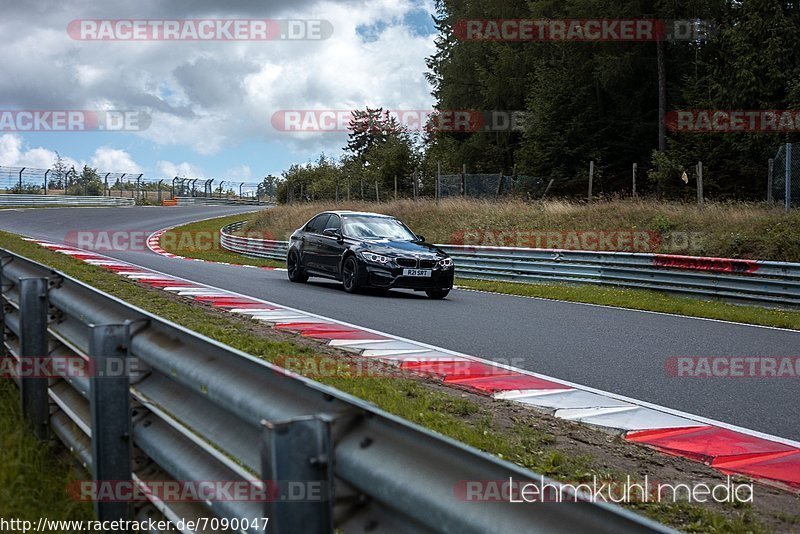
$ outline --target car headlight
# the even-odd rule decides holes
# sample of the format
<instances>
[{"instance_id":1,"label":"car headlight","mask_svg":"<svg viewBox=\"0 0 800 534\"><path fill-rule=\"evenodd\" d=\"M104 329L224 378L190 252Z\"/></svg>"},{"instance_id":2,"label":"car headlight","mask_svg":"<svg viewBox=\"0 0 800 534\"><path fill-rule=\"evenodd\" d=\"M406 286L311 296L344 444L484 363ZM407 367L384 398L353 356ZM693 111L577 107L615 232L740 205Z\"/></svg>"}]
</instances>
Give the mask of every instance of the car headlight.
<instances>
[{"instance_id":1,"label":"car headlight","mask_svg":"<svg viewBox=\"0 0 800 534\"><path fill-rule=\"evenodd\" d=\"M454 264L452 259L448 258L444 258L438 262L440 267L443 269L447 269L452 268Z\"/></svg>"},{"instance_id":2,"label":"car headlight","mask_svg":"<svg viewBox=\"0 0 800 534\"><path fill-rule=\"evenodd\" d=\"M391 258L381 255L370 252L361 252L362 257L368 261L374 263L381 264L385 264L389 262Z\"/></svg>"}]
</instances>

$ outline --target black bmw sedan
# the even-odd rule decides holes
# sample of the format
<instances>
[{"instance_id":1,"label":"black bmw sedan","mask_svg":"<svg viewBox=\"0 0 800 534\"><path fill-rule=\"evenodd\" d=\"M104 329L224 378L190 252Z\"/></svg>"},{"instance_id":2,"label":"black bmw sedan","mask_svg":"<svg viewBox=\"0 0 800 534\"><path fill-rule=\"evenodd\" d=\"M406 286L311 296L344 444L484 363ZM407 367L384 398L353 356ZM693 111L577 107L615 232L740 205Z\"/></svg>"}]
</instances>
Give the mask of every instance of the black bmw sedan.
<instances>
[{"instance_id":1,"label":"black bmw sedan","mask_svg":"<svg viewBox=\"0 0 800 534\"><path fill-rule=\"evenodd\" d=\"M401 288L425 291L430 298L441 299L447 296L453 284L454 268L452 259L435 246L424 242L424 238L414 233L404 224L394 217L372 213L345 211L331 211L318 214L290 236L287 259L288 278L293 282L306 282L310 276L324 277L342 281L345 290L352 293L367 287L384 289Z\"/></svg>"}]
</instances>

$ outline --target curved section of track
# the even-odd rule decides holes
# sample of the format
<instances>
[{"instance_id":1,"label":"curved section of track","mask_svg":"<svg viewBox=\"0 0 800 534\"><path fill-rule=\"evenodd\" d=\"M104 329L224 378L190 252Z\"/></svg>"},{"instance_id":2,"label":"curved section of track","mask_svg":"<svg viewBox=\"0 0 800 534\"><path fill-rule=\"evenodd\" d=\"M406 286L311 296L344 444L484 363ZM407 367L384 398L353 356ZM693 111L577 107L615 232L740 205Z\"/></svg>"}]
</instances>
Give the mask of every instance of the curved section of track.
<instances>
[{"instance_id":1,"label":"curved section of track","mask_svg":"<svg viewBox=\"0 0 800 534\"><path fill-rule=\"evenodd\" d=\"M795 408L800 386L798 379L695 379L672 377L665 367L673 356L797 356L800 348L800 332L596 306L460 290L453 291L447 300L435 302L412 292L394 291L386 295L348 295L334 282L315 281L302 285L288 283L285 273L202 262L178 261L154 254L145 248L141 250L101 251L107 255L142 266L225 289L463 353L473 354L520 368L794 440L800 439L800 415ZM225 207L190 208L63 209L0 212L0 229L59 242L71 230L155 231L159 229L217 215L241 213L248 209Z\"/></svg>"}]
</instances>

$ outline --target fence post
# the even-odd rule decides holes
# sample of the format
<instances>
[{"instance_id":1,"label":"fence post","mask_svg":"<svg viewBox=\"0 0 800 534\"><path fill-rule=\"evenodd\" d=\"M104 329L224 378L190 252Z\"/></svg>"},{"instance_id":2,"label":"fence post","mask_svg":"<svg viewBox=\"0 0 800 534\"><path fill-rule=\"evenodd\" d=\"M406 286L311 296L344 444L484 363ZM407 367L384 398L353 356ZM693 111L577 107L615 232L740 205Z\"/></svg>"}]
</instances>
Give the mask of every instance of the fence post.
<instances>
[{"instance_id":1,"label":"fence post","mask_svg":"<svg viewBox=\"0 0 800 534\"><path fill-rule=\"evenodd\" d=\"M791 206L791 182L792 144L790 143L786 143L786 157L785 180L785 210L787 214L790 210Z\"/></svg>"},{"instance_id":2,"label":"fence post","mask_svg":"<svg viewBox=\"0 0 800 534\"><path fill-rule=\"evenodd\" d=\"M501 170L499 174L499 177L498 186L496 190L495 198L499 198L502 193L504 176L503 175L503 171ZM514 172L516 171L511 171Z\"/></svg>"},{"instance_id":3,"label":"fence post","mask_svg":"<svg viewBox=\"0 0 800 534\"><path fill-rule=\"evenodd\" d=\"M632 195L634 198L637 197L637 163L633 163L632 166Z\"/></svg>"},{"instance_id":4,"label":"fence post","mask_svg":"<svg viewBox=\"0 0 800 534\"><path fill-rule=\"evenodd\" d=\"M99 482L128 481L132 480L131 454L131 421L127 356L130 330L129 324L110 324L106 325L90 325L89 354L94 370L90 378L90 395L92 459L92 473L95 484ZM101 521L125 520L131 517L130 503L124 501L116 502L97 501L94 505L95 517ZM112 374L111 369L117 370Z\"/></svg>"},{"instance_id":5,"label":"fence post","mask_svg":"<svg viewBox=\"0 0 800 534\"><path fill-rule=\"evenodd\" d=\"M593 191L593 186L594 164L594 160L590 161L589 173L588 196L588 201L590 202L592 201Z\"/></svg>"},{"instance_id":6,"label":"fence post","mask_svg":"<svg viewBox=\"0 0 800 534\"><path fill-rule=\"evenodd\" d=\"M398 185L397 176L395 173L394 178L394 198L395 202L397 200L398 192Z\"/></svg>"},{"instance_id":7,"label":"fence post","mask_svg":"<svg viewBox=\"0 0 800 534\"><path fill-rule=\"evenodd\" d=\"M548 184L542 196L542 199L544 199L550 190L554 182L554 179L551 179Z\"/></svg>"},{"instance_id":8,"label":"fence post","mask_svg":"<svg viewBox=\"0 0 800 534\"><path fill-rule=\"evenodd\" d=\"M333 477L332 460L334 455L331 434L331 420L325 416L301 417L285 422L278 423L262 422L264 428L261 456L262 480L274 486L266 489L270 496L265 505L264 515L269 518L269 530L276 534L285 534L291 532L304 532L312 534L326 534L334 532L333 497ZM283 485L287 482L304 485L301 500L294 501Z\"/></svg>"},{"instance_id":9,"label":"fence post","mask_svg":"<svg viewBox=\"0 0 800 534\"><path fill-rule=\"evenodd\" d=\"M435 199L437 202L440 198L440 190L441 168L441 164L438 160L437 163L437 171L435 185Z\"/></svg>"},{"instance_id":10,"label":"fence post","mask_svg":"<svg viewBox=\"0 0 800 534\"><path fill-rule=\"evenodd\" d=\"M461 185L461 196L464 197L466 196L466 164L462 164Z\"/></svg>"},{"instance_id":11,"label":"fence post","mask_svg":"<svg viewBox=\"0 0 800 534\"><path fill-rule=\"evenodd\" d=\"M379 189L378 182L376 179L375 183L376 201L376 202L380 202L379 193Z\"/></svg>"},{"instance_id":12,"label":"fence post","mask_svg":"<svg viewBox=\"0 0 800 534\"><path fill-rule=\"evenodd\" d=\"M767 198L768 207L771 207L773 203L772 178L774 166L774 161L771 157L768 161Z\"/></svg>"},{"instance_id":13,"label":"fence post","mask_svg":"<svg viewBox=\"0 0 800 534\"><path fill-rule=\"evenodd\" d=\"M697 178L697 197L698 205L704 205L704 196L703 173L703 166L701 161L698 161L696 166Z\"/></svg>"},{"instance_id":14,"label":"fence post","mask_svg":"<svg viewBox=\"0 0 800 534\"><path fill-rule=\"evenodd\" d=\"M47 323L47 292L48 280L44 278L20 278L19 282L20 340L20 356L22 360L37 361L48 357ZM23 415L28 422L32 424L35 435L41 440L48 438L49 415L48 384L48 376L36 376L30 377L20 376L20 389L21 407Z\"/></svg>"}]
</instances>

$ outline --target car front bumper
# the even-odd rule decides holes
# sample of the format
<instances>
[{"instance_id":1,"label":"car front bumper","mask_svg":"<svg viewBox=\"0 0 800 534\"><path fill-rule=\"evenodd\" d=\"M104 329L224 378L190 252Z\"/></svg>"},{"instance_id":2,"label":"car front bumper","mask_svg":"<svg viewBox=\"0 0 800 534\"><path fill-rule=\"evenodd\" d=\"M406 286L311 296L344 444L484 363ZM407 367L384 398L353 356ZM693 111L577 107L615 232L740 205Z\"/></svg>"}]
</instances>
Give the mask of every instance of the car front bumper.
<instances>
[{"instance_id":1,"label":"car front bumper","mask_svg":"<svg viewBox=\"0 0 800 534\"><path fill-rule=\"evenodd\" d=\"M430 277L413 277L403 276L403 267L397 267L381 266L363 262L361 285L369 287L392 289L390 288L422 290L439 289L452 289L454 274L454 268L444 269L439 268L433 269Z\"/></svg>"}]
</instances>

